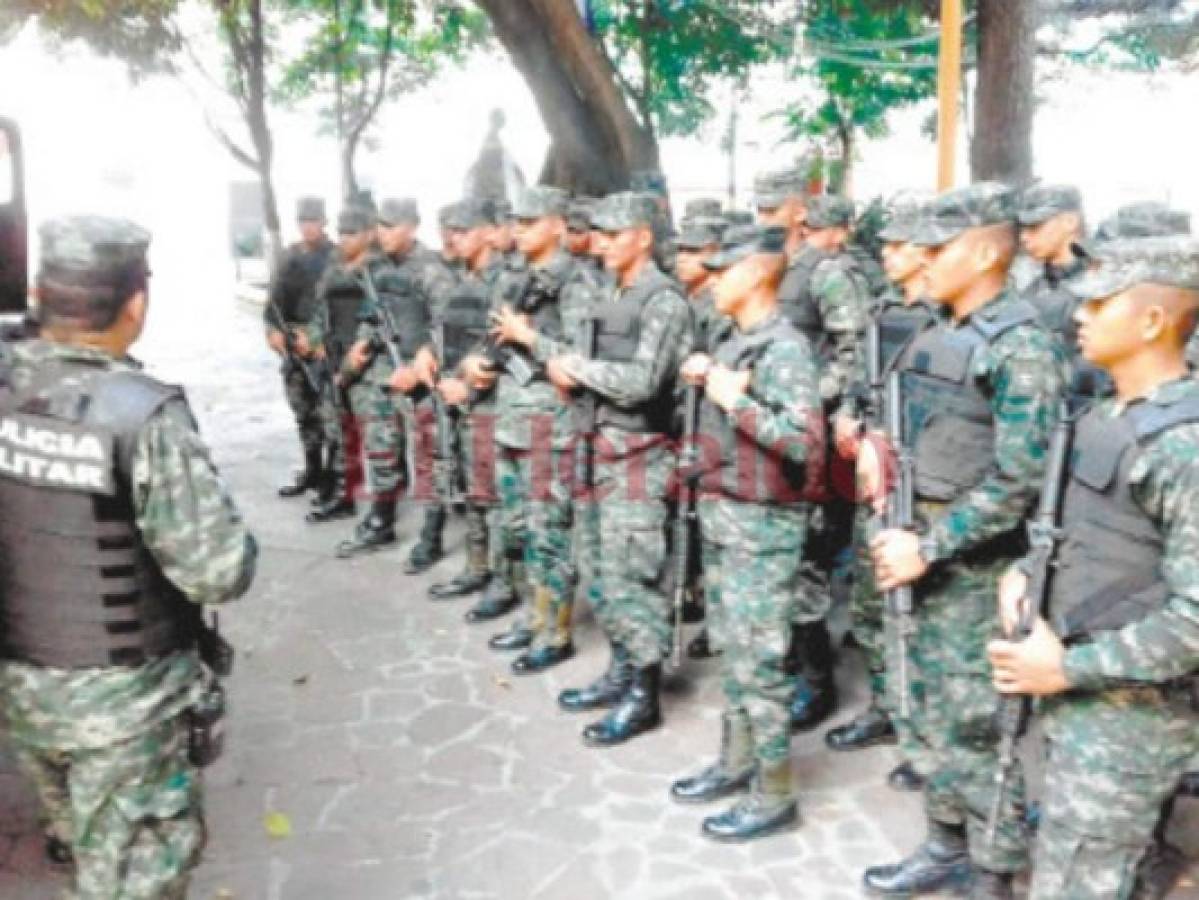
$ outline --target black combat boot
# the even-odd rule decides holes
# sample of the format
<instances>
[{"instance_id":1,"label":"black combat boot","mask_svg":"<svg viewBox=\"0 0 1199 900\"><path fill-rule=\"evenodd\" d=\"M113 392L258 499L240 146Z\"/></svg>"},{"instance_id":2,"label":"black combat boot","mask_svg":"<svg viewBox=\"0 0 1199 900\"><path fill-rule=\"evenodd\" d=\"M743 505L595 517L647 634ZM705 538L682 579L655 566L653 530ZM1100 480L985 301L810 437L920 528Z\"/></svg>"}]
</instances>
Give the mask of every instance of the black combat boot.
<instances>
[{"instance_id":1,"label":"black combat boot","mask_svg":"<svg viewBox=\"0 0 1199 900\"><path fill-rule=\"evenodd\" d=\"M926 779L917 772L910 761L904 761L897 766L888 774L887 783L892 789L903 792L921 792L924 788Z\"/></svg>"},{"instance_id":2,"label":"black combat boot","mask_svg":"<svg viewBox=\"0 0 1199 900\"><path fill-rule=\"evenodd\" d=\"M596 681L584 688L563 690L558 697L558 704L564 710L571 712L582 712L615 706L624 695L632 679L632 661L627 651L621 644L612 642L610 660L608 668Z\"/></svg>"},{"instance_id":3,"label":"black combat boot","mask_svg":"<svg viewBox=\"0 0 1199 900\"><path fill-rule=\"evenodd\" d=\"M68 866L74 863L73 853L70 845L56 836L47 834L45 838L44 849L46 859L51 863L58 866Z\"/></svg>"},{"instance_id":4,"label":"black combat boot","mask_svg":"<svg viewBox=\"0 0 1199 900\"><path fill-rule=\"evenodd\" d=\"M357 525L351 538L338 544L335 555L339 558L346 559L358 555L373 552L391 545L397 541L394 526L396 511L394 500L376 500L372 501L368 515Z\"/></svg>"},{"instance_id":5,"label":"black combat boot","mask_svg":"<svg viewBox=\"0 0 1199 900\"><path fill-rule=\"evenodd\" d=\"M794 626L791 643L792 655L790 660L800 674L795 698L791 707L791 725L793 730L806 731L818 726L836 710L837 694L833 671L834 661L831 638L824 621L817 621Z\"/></svg>"},{"instance_id":6,"label":"black combat boot","mask_svg":"<svg viewBox=\"0 0 1199 900\"><path fill-rule=\"evenodd\" d=\"M531 588L528 615L513 623L509 630L496 635L489 639L488 646L498 651L525 650L531 646L536 636L545 630L549 612L550 592L545 586L538 585Z\"/></svg>"},{"instance_id":7,"label":"black combat boot","mask_svg":"<svg viewBox=\"0 0 1199 900\"><path fill-rule=\"evenodd\" d=\"M561 663L573 657L575 653L574 645L569 642L561 646L543 645L523 654L512 662L511 669L516 675L528 675L538 673Z\"/></svg>"},{"instance_id":8,"label":"black combat boot","mask_svg":"<svg viewBox=\"0 0 1199 900\"><path fill-rule=\"evenodd\" d=\"M534 639L538 645L513 661L511 668L516 675L535 674L563 662L575 655L572 640L571 622L573 609L570 600L560 600L555 610L552 593L548 587L536 586L533 595L536 629L541 634L541 640Z\"/></svg>"},{"instance_id":9,"label":"black combat boot","mask_svg":"<svg viewBox=\"0 0 1199 900\"><path fill-rule=\"evenodd\" d=\"M887 713L872 703L865 711L846 724L830 730L825 734L825 743L830 749L840 751L858 750L881 744L895 744L897 739L894 727Z\"/></svg>"},{"instance_id":10,"label":"black combat boot","mask_svg":"<svg viewBox=\"0 0 1199 900\"><path fill-rule=\"evenodd\" d=\"M494 574L489 581L482 597L465 615L465 621L474 624L493 620L509 613L519 604L519 596L516 589L507 578Z\"/></svg>"},{"instance_id":11,"label":"black combat boot","mask_svg":"<svg viewBox=\"0 0 1199 900\"><path fill-rule=\"evenodd\" d=\"M798 827L799 823L798 803L793 789L791 762L786 759L771 764L759 763L758 771L751 794L720 815L709 817L703 821L701 831L704 836L718 842L734 843L745 842Z\"/></svg>"},{"instance_id":12,"label":"black combat boot","mask_svg":"<svg viewBox=\"0 0 1199 900\"><path fill-rule=\"evenodd\" d=\"M485 544L472 543L468 542L466 549L466 570L448 581L434 585L428 591L429 599L437 601L447 600L468 595L484 589L491 578L488 569L487 550Z\"/></svg>"},{"instance_id":13,"label":"black combat boot","mask_svg":"<svg viewBox=\"0 0 1199 900\"><path fill-rule=\"evenodd\" d=\"M641 668L634 668L629 686L618 704L601 720L586 727L582 734L583 742L590 747L606 747L620 744L661 724L659 701L661 663L657 663Z\"/></svg>"},{"instance_id":14,"label":"black combat boot","mask_svg":"<svg viewBox=\"0 0 1199 900\"><path fill-rule=\"evenodd\" d=\"M1013 877L1011 873L998 873L976 867L967 900L1013 900L1012 882Z\"/></svg>"},{"instance_id":15,"label":"black combat boot","mask_svg":"<svg viewBox=\"0 0 1199 900\"><path fill-rule=\"evenodd\" d=\"M322 483L322 451L320 447L305 449L305 465L303 470L297 472L293 481L280 487L277 492L278 496L285 498L291 498L302 495L309 490L318 490Z\"/></svg>"},{"instance_id":16,"label":"black combat boot","mask_svg":"<svg viewBox=\"0 0 1199 900\"><path fill-rule=\"evenodd\" d=\"M689 658L698 660L712 658L720 654L713 649L711 645L707 628L705 626L689 643L687 649L687 654Z\"/></svg>"},{"instance_id":17,"label":"black combat boot","mask_svg":"<svg viewBox=\"0 0 1199 900\"><path fill-rule=\"evenodd\" d=\"M725 712L722 716L722 727L719 760L696 775L679 779L671 785L670 796L679 803L704 803L724 798L749 786L755 773L755 766L750 728L747 716L742 712Z\"/></svg>"},{"instance_id":18,"label":"black combat boot","mask_svg":"<svg viewBox=\"0 0 1199 900\"><path fill-rule=\"evenodd\" d=\"M332 490L328 492L329 499L317 505L306 514L306 521L312 524L319 524L353 517L356 512L356 505L349 493L344 473L338 473L332 480Z\"/></svg>"},{"instance_id":19,"label":"black combat boot","mask_svg":"<svg viewBox=\"0 0 1199 900\"><path fill-rule=\"evenodd\" d=\"M686 624L697 624L705 620L705 609L703 603L699 600L694 592L689 591L685 597L682 609L682 621Z\"/></svg>"},{"instance_id":20,"label":"black combat boot","mask_svg":"<svg viewBox=\"0 0 1199 900\"><path fill-rule=\"evenodd\" d=\"M863 883L866 890L877 895L904 897L946 890L961 890L969 884L973 870L967 850L964 826L951 826L929 821L928 838L908 857L898 863L872 867L864 872Z\"/></svg>"},{"instance_id":21,"label":"black combat boot","mask_svg":"<svg viewBox=\"0 0 1199 900\"><path fill-rule=\"evenodd\" d=\"M535 634L531 628L521 622L515 622L509 630L492 636L488 641L488 646L494 650L504 652L528 649L532 644Z\"/></svg>"},{"instance_id":22,"label":"black combat boot","mask_svg":"<svg viewBox=\"0 0 1199 900\"><path fill-rule=\"evenodd\" d=\"M420 574L429 569L444 556L442 537L447 516L445 508L439 505L430 505L425 508L425 515L417 544L413 548L403 568L404 574Z\"/></svg>"}]
</instances>

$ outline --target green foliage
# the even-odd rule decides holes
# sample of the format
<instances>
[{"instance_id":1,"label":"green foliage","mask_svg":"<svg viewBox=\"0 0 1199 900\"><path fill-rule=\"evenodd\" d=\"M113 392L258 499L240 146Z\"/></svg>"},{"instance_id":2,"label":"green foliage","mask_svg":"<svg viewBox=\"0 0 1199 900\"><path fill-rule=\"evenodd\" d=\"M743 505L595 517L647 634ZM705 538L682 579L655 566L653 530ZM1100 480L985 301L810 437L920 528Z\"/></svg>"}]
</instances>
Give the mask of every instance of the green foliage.
<instances>
[{"instance_id":1,"label":"green foliage","mask_svg":"<svg viewBox=\"0 0 1199 900\"><path fill-rule=\"evenodd\" d=\"M919 42L936 26L926 16L920 3L881 3L868 0L819 0L810 4L805 40L810 52L800 51L792 67L792 77L817 83L821 95L814 100L797 101L780 112L788 124L790 140L836 138L847 145L859 131L870 137L882 137L888 133L887 117L891 111L935 96L937 83L936 68L927 61L935 56L936 42Z\"/></svg>"},{"instance_id":2,"label":"green foliage","mask_svg":"<svg viewBox=\"0 0 1199 900\"><path fill-rule=\"evenodd\" d=\"M715 114L711 91L722 79L743 80L751 67L779 58L789 49L772 14L789 5L772 0L593 0L595 35L616 70L621 84L645 127L663 136L692 134Z\"/></svg>"}]
</instances>

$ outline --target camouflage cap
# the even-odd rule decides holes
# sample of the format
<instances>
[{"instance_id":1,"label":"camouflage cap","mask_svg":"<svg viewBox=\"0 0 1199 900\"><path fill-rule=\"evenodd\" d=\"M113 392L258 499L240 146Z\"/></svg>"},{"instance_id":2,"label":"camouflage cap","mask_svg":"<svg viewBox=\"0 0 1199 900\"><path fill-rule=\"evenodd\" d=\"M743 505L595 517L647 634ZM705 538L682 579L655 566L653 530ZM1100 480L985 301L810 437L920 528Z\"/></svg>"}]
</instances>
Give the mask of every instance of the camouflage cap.
<instances>
[{"instance_id":1,"label":"camouflage cap","mask_svg":"<svg viewBox=\"0 0 1199 900\"><path fill-rule=\"evenodd\" d=\"M810 229L821 229L843 227L848 228L852 222L854 215L854 204L847 198L836 195L821 195L809 199L806 223Z\"/></svg>"},{"instance_id":2,"label":"camouflage cap","mask_svg":"<svg viewBox=\"0 0 1199 900\"><path fill-rule=\"evenodd\" d=\"M339 214L337 222L337 229L339 234L357 234L372 229L378 220L374 209L360 204L353 204L342 209Z\"/></svg>"},{"instance_id":3,"label":"camouflage cap","mask_svg":"<svg viewBox=\"0 0 1199 900\"><path fill-rule=\"evenodd\" d=\"M1040 224L1059 214L1082 212L1082 199L1080 191L1075 186L1065 185L1044 185L1038 184L1030 187L1020 194L1017 215L1019 225L1031 226Z\"/></svg>"},{"instance_id":4,"label":"camouflage cap","mask_svg":"<svg viewBox=\"0 0 1199 900\"><path fill-rule=\"evenodd\" d=\"M151 237L149 232L127 219L89 215L57 218L47 221L39 229L41 263L44 271L51 269L60 274L70 273L86 280L104 281L112 277L118 277L134 265L144 265L146 254Z\"/></svg>"},{"instance_id":5,"label":"camouflage cap","mask_svg":"<svg viewBox=\"0 0 1199 900\"><path fill-rule=\"evenodd\" d=\"M511 202L505 198L496 198L483 201L484 205L492 224L503 224L512 220L513 216L513 206Z\"/></svg>"},{"instance_id":6,"label":"camouflage cap","mask_svg":"<svg viewBox=\"0 0 1199 900\"><path fill-rule=\"evenodd\" d=\"M548 186L535 186L524 189L520 194L514 206L513 215L518 219L531 220L554 216L565 216L569 208L569 195L559 188Z\"/></svg>"},{"instance_id":7,"label":"camouflage cap","mask_svg":"<svg viewBox=\"0 0 1199 900\"><path fill-rule=\"evenodd\" d=\"M910 242L922 216L933 198L931 194L913 191L902 193L893 198L887 208L887 221L878 234L880 240L890 243Z\"/></svg>"},{"instance_id":8,"label":"camouflage cap","mask_svg":"<svg viewBox=\"0 0 1199 900\"><path fill-rule=\"evenodd\" d=\"M755 220L754 214L747 210L728 210L722 215L728 226L750 225L754 224Z\"/></svg>"},{"instance_id":9,"label":"camouflage cap","mask_svg":"<svg viewBox=\"0 0 1199 900\"><path fill-rule=\"evenodd\" d=\"M755 206L759 208L773 209L782 205L788 198L805 195L805 182L802 173L794 167L788 167L783 169L759 174L754 181L753 189Z\"/></svg>"},{"instance_id":10,"label":"camouflage cap","mask_svg":"<svg viewBox=\"0 0 1199 900\"><path fill-rule=\"evenodd\" d=\"M1105 243L1097 254L1095 266L1083 276L1070 284L1070 290L1080 298L1086 300L1107 298L1142 283L1151 283L1171 286L1199 292L1199 243L1188 236L1175 235L1163 237L1121 238Z\"/></svg>"},{"instance_id":11,"label":"camouflage cap","mask_svg":"<svg viewBox=\"0 0 1199 900\"><path fill-rule=\"evenodd\" d=\"M595 199L585 198L573 200L569 205L566 217L568 230L582 232L591 230L592 225L591 216L596 204Z\"/></svg>"},{"instance_id":12,"label":"camouflage cap","mask_svg":"<svg viewBox=\"0 0 1199 900\"><path fill-rule=\"evenodd\" d=\"M448 229L452 227L449 223L454 216L457 205L455 202L441 207L438 212L438 224L441 229Z\"/></svg>"},{"instance_id":13,"label":"camouflage cap","mask_svg":"<svg viewBox=\"0 0 1199 900\"><path fill-rule=\"evenodd\" d=\"M494 206L490 201L486 201L476 198L466 198L452 205L446 220L446 228L458 230L467 230L495 224L495 213Z\"/></svg>"},{"instance_id":14,"label":"camouflage cap","mask_svg":"<svg viewBox=\"0 0 1199 900\"><path fill-rule=\"evenodd\" d=\"M1173 209L1159 202L1142 202L1124 206L1099 226L1095 238L1100 241L1128 238L1187 235L1191 233L1190 215L1187 211Z\"/></svg>"},{"instance_id":15,"label":"camouflage cap","mask_svg":"<svg viewBox=\"0 0 1199 900\"><path fill-rule=\"evenodd\" d=\"M325 202L323 198L315 196L303 196L298 199L296 206L296 220L300 222L309 221L324 223L327 219Z\"/></svg>"},{"instance_id":16,"label":"camouflage cap","mask_svg":"<svg viewBox=\"0 0 1199 900\"><path fill-rule=\"evenodd\" d=\"M913 243L928 246L940 246L948 243L970 229L1002 224L1016 224L1016 192L1008 186L995 182L980 182L940 194L928 206L911 239Z\"/></svg>"},{"instance_id":17,"label":"camouflage cap","mask_svg":"<svg viewBox=\"0 0 1199 900\"><path fill-rule=\"evenodd\" d=\"M686 220L701 217L719 217L722 213L722 206L721 201L715 198L704 197L690 199L685 205L682 220Z\"/></svg>"},{"instance_id":18,"label":"camouflage cap","mask_svg":"<svg viewBox=\"0 0 1199 900\"><path fill-rule=\"evenodd\" d=\"M664 174L656 170L636 170L630 173L630 190L634 192L647 193L657 196L667 196L667 182Z\"/></svg>"},{"instance_id":19,"label":"camouflage cap","mask_svg":"<svg viewBox=\"0 0 1199 900\"><path fill-rule=\"evenodd\" d=\"M718 252L709 257L704 263L705 268L714 271L724 270L753 255L762 254L776 255L784 253L787 235L787 230L776 226L767 226L750 225L730 228L725 234Z\"/></svg>"},{"instance_id":20,"label":"camouflage cap","mask_svg":"<svg viewBox=\"0 0 1199 900\"><path fill-rule=\"evenodd\" d=\"M592 224L595 229L612 232L641 227L651 227L657 215L657 200L650 194L634 192L622 192L609 195L601 199L592 213Z\"/></svg>"},{"instance_id":21,"label":"camouflage cap","mask_svg":"<svg viewBox=\"0 0 1199 900\"><path fill-rule=\"evenodd\" d=\"M721 216L701 216L684 220L681 232L675 242L678 249L688 251L697 251L715 245L720 245L723 236L729 225Z\"/></svg>"},{"instance_id":22,"label":"camouflage cap","mask_svg":"<svg viewBox=\"0 0 1199 900\"><path fill-rule=\"evenodd\" d=\"M384 225L419 224L420 218L417 202L414 198L406 197L404 198L387 198L383 200L379 210L378 217L379 223Z\"/></svg>"}]
</instances>

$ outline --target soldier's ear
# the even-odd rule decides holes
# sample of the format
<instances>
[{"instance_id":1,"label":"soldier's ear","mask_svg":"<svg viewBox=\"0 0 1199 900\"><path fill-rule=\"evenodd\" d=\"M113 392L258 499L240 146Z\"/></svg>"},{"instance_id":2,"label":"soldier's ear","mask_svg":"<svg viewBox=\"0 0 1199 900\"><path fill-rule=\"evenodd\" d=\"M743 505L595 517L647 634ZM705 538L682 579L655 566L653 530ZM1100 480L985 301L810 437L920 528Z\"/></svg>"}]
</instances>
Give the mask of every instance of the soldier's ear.
<instances>
[{"instance_id":1,"label":"soldier's ear","mask_svg":"<svg viewBox=\"0 0 1199 900\"><path fill-rule=\"evenodd\" d=\"M148 298L147 289L138 290L124 305L119 315L118 320L122 327L136 338L143 331L148 310Z\"/></svg>"},{"instance_id":2,"label":"soldier's ear","mask_svg":"<svg viewBox=\"0 0 1199 900\"><path fill-rule=\"evenodd\" d=\"M638 230L637 243L638 250L647 250L652 249L654 237L652 229L647 226L643 226Z\"/></svg>"}]
</instances>

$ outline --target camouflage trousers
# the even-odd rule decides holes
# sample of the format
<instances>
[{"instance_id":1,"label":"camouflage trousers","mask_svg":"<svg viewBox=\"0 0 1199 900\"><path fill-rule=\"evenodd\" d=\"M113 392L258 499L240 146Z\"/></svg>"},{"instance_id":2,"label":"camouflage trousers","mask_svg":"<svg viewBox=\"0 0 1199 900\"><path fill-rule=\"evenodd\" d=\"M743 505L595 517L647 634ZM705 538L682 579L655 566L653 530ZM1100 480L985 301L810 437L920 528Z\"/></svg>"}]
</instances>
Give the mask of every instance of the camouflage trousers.
<instances>
[{"instance_id":1,"label":"camouflage trousers","mask_svg":"<svg viewBox=\"0 0 1199 900\"><path fill-rule=\"evenodd\" d=\"M1173 795L1179 778L1187 771L1199 749L1199 717L1185 691L1151 686L1061 695L1043 701L1041 709L1047 741L1046 794L1035 849L1035 861L1030 896L1036 900L1064 898L1071 900L1124 900L1131 897L1138 863L1151 840L1163 803Z\"/></svg>"},{"instance_id":2,"label":"camouflage trousers","mask_svg":"<svg viewBox=\"0 0 1199 900\"><path fill-rule=\"evenodd\" d=\"M319 409L320 398L311 386L299 367L284 361L281 371L286 398L294 418L302 447L307 451L317 451L323 444L324 436Z\"/></svg>"},{"instance_id":3,"label":"camouflage trousers","mask_svg":"<svg viewBox=\"0 0 1199 900\"><path fill-rule=\"evenodd\" d=\"M803 624L826 620L833 604L833 583L844 553L852 545L855 513L852 466L830 446L826 450L825 501L813 507L806 535L799 581L799 600L794 609L796 624Z\"/></svg>"},{"instance_id":4,"label":"camouflage trousers","mask_svg":"<svg viewBox=\"0 0 1199 900\"><path fill-rule=\"evenodd\" d=\"M369 497L381 499L396 499L405 484L405 436L402 422L395 400L387 389L385 379L372 368L348 389L349 407L362 436L364 487Z\"/></svg>"},{"instance_id":5,"label":"camouflage trousers","mask_svg":"<svg viewBox=\"0 0 1199 900\"><path fill-rule=\"evenodd\" d=\"M414 404L407 404L408 410L405 419L405 429L410 436L408 469L411 474L410 497L427 508L446 509L446 499L438 496L435 470L438 441L436 412L432 401L427 397ZM450 444L454 452L458 454L457 435L451 435Z\"/></svg>"},{"instance_id":6,"label":"camouflage trousers","mask_svg":"<svg viewBox=\"0 0 1199 900\"><path fill-rule=\"evenodd\" d=\"M177 716L134 738L97 749L58 751L47 749L29 735L15 733L10 736L18 762L34 786L41 800L48 831L71 846L76 866L72 896L81 900L158 900L185 897L191 872L197 865L206 840L199 773L188 761L186 721Z\"/></svg>"},{"instance_id":7,"label":"camouflage trousers","mask_svg":"<svg viewBox=\"0 0 1199 900\"><path fill-rule=\"evenodd\" d=\"M671 601L662 587L667 559L668 485L676 466L673 454L664 442L625 458L614 460L595 459L592 490L575 505L580 518L580 552L585 558L590 577L586 595L608 639L625 647L639 668L659 663L670 654L672 636Z\"/></svg>"},{"instance_id":8,"label":"camouflage trousers","mask_svg":"<svg viewBox=\"0 0 1199 900\"><path fill-rule=\"evenodd\" d=\"M335 472L346 472L346 448L350 440L349 431L353 426L348 390L334 385L327 385L318 402L318 413L324 441L329 451L329 469Z\"/></svg>"},{"instance_id":9,"label":"camouflage trousers","mask_svg":"<svg viewBox=\"0 0 1199 900\"><path fill-rule=\"evenodd\" d=\"M864 656L869 680L872 705L884 710L888 709L885 685L886 659L886 644L884 632L885 610L885 595L877 588L869 552L869 543L874 533L873 515L869 507L860 505L855 512L853 530L853 555L852 586L849 605L851 631Z\"/></svg>"},{"instance_id":10,"label":"camouflage trousers","mask_svg":"<svg viewBox=\"0 0 1199 900\"><path fill-rule=\"evenodd\" d=\"M510 564L503 556L502 544L491 539L491 526L498 499L496 493L496 445L494 439L494 419L491 410L483 408L462 416L459 421L459 451L466 482L466 531L467 569L474 574L485 574L489 571L501 577L510 574Z\"/></svg>"},{"instance_id":11,"label":"camouflage trousers","mask_svg":"<svg viewBox=\"0 0 1199 900\"><path fill-rule=\"evenodd\" d=\"M912 675L910 728L915 750L911 758L918 770L927 770L928 782L925 791L926 815L941 824L966 826L971 858L978 866L996 872L1016 872L1027 867L1028 839L1024 826L1025 786L1023 771L1018 761L1008 781L994 846L986 841L986 823L995 794L999 736L994 715L1000 699L992 686L985 647L996 628L995 598L998 578L1011 562L1006 559L975 567L956 562L941 565L923 579L917 589L917 632L911 641L909 670Z\"/></svg>"},{"instance_id":12,"label":"camouflage trousers","mask_svg":"<svg viewBox=\"0 0 1199 900\"><path fill-rule=\"evenodd\" d=\"M709 638L714 649L720 651L722 683L728 710L748 718L756 759L770 764L788 758L790 743L790 706L796 690L797 674L787 671L786 657L794 611L800 559L808 517L805 507L779 507L720 499L702 500L698 506L702 534L703 580Z\"/></svg>"},{"instance_id":13,"label":"camouflage trousers","mask_svg":"<svg viewBox=\"0 0 1199 900\"><path fill-rule=\"evenodd\" d=\"M577 582L571 549L572 535L571 482L562 476L566 451L558 449L543 453L499 447L496 460L496 490L498 502L490 521L496 564L508 558L523 561L525 576L533 599L526 623L535 635L535 646L546 645L560 647L570 642L574 595Z\"/></svg>"}]
</instances>

